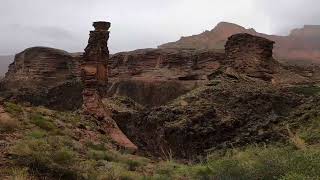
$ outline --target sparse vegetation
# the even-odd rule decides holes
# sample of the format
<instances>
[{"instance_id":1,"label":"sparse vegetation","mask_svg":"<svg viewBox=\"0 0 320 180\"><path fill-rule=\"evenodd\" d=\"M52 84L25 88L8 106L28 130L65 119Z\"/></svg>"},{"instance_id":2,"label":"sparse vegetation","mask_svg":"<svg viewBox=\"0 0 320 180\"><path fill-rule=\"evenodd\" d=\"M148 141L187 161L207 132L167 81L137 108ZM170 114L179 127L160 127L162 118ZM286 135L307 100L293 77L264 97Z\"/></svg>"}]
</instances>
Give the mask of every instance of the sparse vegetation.
<instances>
[{"instance_id":1,"label":"sparse vegetation","mask_svg":"<svg viewBox=\"0 0 320 180\"><path fill-rule=\"evenodd\" d=\"M28 180L32 179L32 178L28 172L28 169L26 168L12 168L14 169L9 169L7 173L9 174L9 179L16 180Z\"/></svg>"},{"instance_id":2,"label":"sparse vegetation","mask_svg":"<svg viewBox=\"0 0 320 180\"><path fill-rule=\"evenodd\" d=\"M299 86L292 88L292 91L296 93L305 95L306 96L311 96L318 95L320 92L320 86L316 85L312 85L308 86Z\"/></svg>"},{"instance_id":3,"label":"sparse vegetation","mask_svg":"<svg viewBox=\"0 0 320 180\"><path fill-rule=\"evenodd\" d=\"M22 107L20 105L13 103L9 102L5 102L4 105L5 111L9 113L14 116L16 116L22 113L23 111Z\"/></svg>"},{"instance_id":4,"label":"sparse vegetation","mask_svg":"<svg viewBox=\"0 0 320 180\"><path fill-rule=\"evenodd\" d=\"M320 117L315 117L306 125L299 128L298 133L300 136L306 143L311 144L320 144Z\"/></svg>"},{"instance_id":5,"label":"sparse vegetation","mask_svg":"<svg viewBox=\"0 0 320 180\"><path fill-rule=\"evenodd\" d=\"M309 120L300 125L296 124L293 128L289 127L288 140L286 144L264 145L249 146L240 148L228 149L213 152L200 163L189 162L188 164L180 163L171 156L165 161L153 161L149 159L119 152L110 148L110 143L107 136L100 134L90 134L94 139L84 139L79 142L79 135L75 136L75 130L79 124L86 124L87 129L96 129L94 124L82 120L76 114L66 112L62 113L53 111L39 110L39 108L32 108L26 111L22 106L14 105L10 105L12 112L16 113L16 118L21 119L26 116L20 112L27 112L27 118L24 122L30 124L25 124L22 132L23 136L10 147L9 151L12 156L10 160L13 167L8 169L4 169L0 171L0 176L4 175L12 179L22 180L29 179L33 177L47 177L61 179L116 179L146 179L151 180L174 179L232 179L238 180L273 179L285 180L306 179L320 179L320 149L319 145L320 139L319 131L320 127L320 118L317 116L310 116ZM65 126L62 128L58 128L59 124ZM88 130L82 130L84 134ZM57 129L61 132L57 134Z\"/></svg>"},{"instance_id":6,"label":"sparse vegetation","mask_svg":"<svg viewBox=\"0 0 320 180\"><path fill-rule=\"evenodd\" d=\"M52 130L56 128L54 124L54 123L51 122L50 119L46 118L40 114L32 114L31 117L31 122L32 122L39 127L45 130L49 130L48 131Z\"/></svg>"},{"instance_id":7,"label":"sparse vegetation","mask_svg":"<svg viewBox=\"0 0 320 180\"><path fill-rule=\"evenodd\" d=\"M269 147L249 147L242 150L238 149L232 149L220 154L218 153L209 156L207 162L196 165L189 166L178 164L171 162L166 162L166 164L159 164L154 178L163 179L181 179L185 178L190 179L240 179L247 180L264 179L268 180L273 179L283 179L303 177L303 179L320 179L320 173L318 170L320 169L320 149L295 150L293 147L283 147L271 146Z\"/></svg>"},{"instance_id":8,"label":"sparse vegetation","mask_svg":"<svg viewBox=\"0 0 320 180\"><path fill-rule=\"evenodd\" d=\"M4 116L0 116L0 132L11 132L18 128L19 127L19 123L16 119L12 118L9 116L2 115Z\"/></svg>"}]
</instances>

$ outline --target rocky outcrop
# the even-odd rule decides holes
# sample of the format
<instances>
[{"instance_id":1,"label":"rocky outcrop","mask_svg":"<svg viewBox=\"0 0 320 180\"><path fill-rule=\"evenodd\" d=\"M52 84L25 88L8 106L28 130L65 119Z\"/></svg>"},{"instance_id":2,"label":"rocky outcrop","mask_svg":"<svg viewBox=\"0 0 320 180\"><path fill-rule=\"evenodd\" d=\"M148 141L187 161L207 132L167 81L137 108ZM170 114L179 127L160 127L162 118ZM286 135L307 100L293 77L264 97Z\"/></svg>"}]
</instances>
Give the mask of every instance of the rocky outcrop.
<instances>
[{"instance_id":1,"label":"rocky outcrop","mask_svg":"<svg viewBox=\"0 0 320 180\"><path fill-rule=\"evenodd\" d=\"M143 49L130 52L119 53L114 55L110 58L110 86L108 90L108 95L111 96L120 95L129 97L141 104L147 106L155 106L162 105L191 90L208 81L210 75L219 69L225 58L225 55L223 51L197 51L185 49Z\"/></svg>"},{"instance_id":2,"label":"rocky outcrop","mask_svg":"<svg viewBox=\"0 0 320 180\"><path fill-rule=\"evenodd\" d=\"M159 72L158 78L161 79L178 78L173 74L175 71L177 75L179 73L186 74L193 72L200 72L196 70L206 71L207 72L213 69L216 69L217 67L216 63L224 60L225 56L223 51L198 51L187 49L143 49L130 52L119 53L112 56L110 60L110 64L112 71L109 77L138 77L151 72L155 73ZM160 71L165 69L173 73L160 75Z\"/></svg>"},{"instance_id":3,"label":"rocky outcrop","mask_svg":"<svg viewBox=\"0 0 320 180\"><path fill-rule=\"evenodd\" d=\"M275 41L275 47L274 54L277 59L290 62L302 61L306 63L319 63L320 55L320 26L307 25L300 29L295 29L287 36L268 35L256 32L254 29L247 29L238 25L225 22L223 22L218 24L215 28L210 31L206 31L200 34L182 38L175 42L169 43L159 46L161 48L181 48L204 49L223 49L225 44L230 36L235 34L242 33L247 33L253 35L263 37Z\"/></svg>"},{"instance_id":4,"label":"rocky outcrop","mask_svg":"<svg viewBox=\"0 0 320 180\"><path fill-rule=\"evenodd\" d=\"M79 84L80 68L79 69L80 62L71 55L68 52L56 49L43 47L34 47L25 50L15 56L14 62L10 65L5 77L1 83L2 92L8 97L20 101L27 101L37 105L47 105L54 108L65 110L72 107L73 110L81 105L81 84ZM58 95L60 93L65 93L73 96L66 96L63 98L56 96L52 96L52 94ZM73 102L66 106L64 102ZM74 90L74 86L79 87L79 90ZM64 90L59 92L59 89Z\"/></svg>"},{"instance_id":5,"label":"rocky outcrop","mask_svg":"<svg viewBox=\"0 0 320 180\"><path fill-rule=\"evenodd\" d=\"M225 79L213 85L201 87L183 96L164 106L154 108L148 111L144 109L140 110L115 110L114 117L120 127L141 149L161 156L170 154L176 157L185 158L194 158L211 150L239 147L249 144L260 143L265 143L284 140L280 129L283 118L288 116L295 108L303 103L303 98L286 90L276 88L265 82L254 82L242 81L236 82L229 79Z\"/></svg>"},{"instance_id":6,"label":"rocky outcrop","mask_svg":"<svg viewBox=\"0 0 320 180\"><path fill-rule=\"evenodd\" d=\"M229 37L225 47L226 55L226 61L230 64L229 68L234 68L238 72L245 75L250 77L257 78L270 81L277 68L279 68L279 64L274 60L272 55L274 42L264 38L244 33L245 34L237 34Z\"/></svg>"},{"instance_id":7,"label":"rocky outcrop","mask_svg":"<svg viewBox=\"0 0 320 180\"><path fill-rule=\"evenodd\" d=\"M119 128L116 123L111 117L111 114L108 110L104 105L102 101L102 97L104 96L106 90L108 79L108 66L109 52L107 43L109 38L109 29L111 24L108 22L94 22L93 25L95 30L90 32L90 38L83 57L83 61L81 65L81 77L84 88L82 93L83 99L83 111L84 115L94 117L97 122L102 128L109 137L119 146L128 150L134 151L137 150L137 146L132 143L124 134Z\"/></svg>"},{"instance_id":8,"label":"rocky outcrop","mask_svg":"<svg viewBox=\"0 0 320 180\"><path fill-rule=\"evenodd\" d=\"M85 48L85 52L83 56L83 62L81 66L81 73L82 81L86 89L87 88L91 88L96 89L102 87L106 87L108 80L108 66L109 52L107 43L109 38L109 33L111 33L107 30L111 27L109 22L96 22L92 25L95 27L95 30L90 32L90 36L87 47Z\"/></svg>"}]
</instances>

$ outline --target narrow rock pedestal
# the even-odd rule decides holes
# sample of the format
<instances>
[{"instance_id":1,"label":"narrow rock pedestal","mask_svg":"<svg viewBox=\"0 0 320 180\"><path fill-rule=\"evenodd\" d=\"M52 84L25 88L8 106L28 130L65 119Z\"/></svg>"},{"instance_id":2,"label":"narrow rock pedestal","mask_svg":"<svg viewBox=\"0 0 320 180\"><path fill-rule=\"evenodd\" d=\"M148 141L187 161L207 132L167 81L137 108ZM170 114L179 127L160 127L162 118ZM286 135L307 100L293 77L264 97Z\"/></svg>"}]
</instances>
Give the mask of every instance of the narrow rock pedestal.
<instances>
[{"instance_id":1,"label":"narrow rock pedestal","mask_svg":"<svg viewBox=\"0 0 320 180\"><path fill-rule=\"evenodd\" d=\"M83 63L81 66L81 77L84 87L82 94L83 98L83 111L84 115L88 115L94 117L102 127L101 127L111 138L117 145L128 150L133 151L137 151L137 146L133 144L119 128L116 123L111 117L111 113L105 108L103 102L102 104L102 99L105 95L108 79L108 66L109 52L107 42L109 38L109 29L111 24L108 22L94 22L93 25L95 28L95 30L90 32L90 37L86 48L83 57Z\"/></svg>"}]
</instances>

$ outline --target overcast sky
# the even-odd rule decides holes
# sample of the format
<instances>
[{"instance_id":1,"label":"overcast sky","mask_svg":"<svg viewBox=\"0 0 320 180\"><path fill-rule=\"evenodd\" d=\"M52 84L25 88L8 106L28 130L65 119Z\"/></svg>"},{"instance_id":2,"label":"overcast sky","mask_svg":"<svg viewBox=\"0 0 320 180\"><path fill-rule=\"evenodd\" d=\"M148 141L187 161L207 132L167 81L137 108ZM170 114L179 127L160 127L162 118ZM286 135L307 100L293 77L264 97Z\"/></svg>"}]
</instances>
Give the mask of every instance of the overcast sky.
<instances>
[{"instance_id":1,"label":"overcast sky","mask_svg":"<svg viewBox=\"0 0 320 180\"><path fill-rule=\"evenodd\" d=\"M92 22L98 20L106 20L112 22L111 34L109 45L111 53L142 48L155 47L166 42L178 40L181 36L185 36L194 34L198 34L206 30L211 30L219 21L226 21L235 23L248 28L252 27L261 32L271 34L287 34L290 28L300 27L306 24L320 24L320 0L0 0L0 55L10 54L14 54L26 48L33 46L47 46L66 50L70 52L76 52L83 51L87 42L89 30L92 29Z\"/></svg>"}]
</instances>

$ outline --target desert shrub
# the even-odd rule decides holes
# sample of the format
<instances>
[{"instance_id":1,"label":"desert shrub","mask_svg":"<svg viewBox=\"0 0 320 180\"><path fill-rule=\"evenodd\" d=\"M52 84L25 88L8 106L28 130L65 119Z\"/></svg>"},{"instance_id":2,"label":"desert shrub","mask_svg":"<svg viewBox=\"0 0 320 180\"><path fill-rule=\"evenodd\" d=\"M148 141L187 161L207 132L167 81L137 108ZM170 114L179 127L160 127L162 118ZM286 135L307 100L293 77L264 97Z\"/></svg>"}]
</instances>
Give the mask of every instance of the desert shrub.
<instances>
[{"instance_id":1,"label":"desert shrub","mask_svg":"<svg viewBox=\"0 0 320 180\"><path fill-rule=\"evenodd\" d=\"M47 172L51 174L56 177L70 179L74 178L78 176L76 169L74 165L77 160L77 153L72 150L69 145L64 142L54 142L63 138L54 138L47 137L42 139L29 138L22 140L16 143L11 149L11 154L13 154L14 161L19 164L31 168L32 171L38 172Z\"/></svg>"},{"instance_id":2,"label":"desert shrub","mask_svg":"<svg viewBox=\"0 0 320 180\"><path fill-rule=\"evenodd\" d=\"M129 171L123 171L118 175L120 176L116 179L123 180L133 180L142 179L142 176L135 172Z\"/></svg>"},{"instance_id":3,"label":"desert shrub","mask_svg":"<svg viewBox=\"0 0 320 180\"><path fill-rule=\"evenodd\" d=\"M188 177L191 173L190 174L190 170L193 170L187 166L176 163L172 161L165 161L167 162L162 162L157 165L155 173L152 178L153 179L161 180L164 179L180 179L183 177Z\"/></svg>"},{"instance_id":4,"label":"desert shrub","mask_svg":"<svg viewBox=\"0 0 320 180\"><path fill-rule=\"evenodd\" d=\"M44 131L40 130L35 130L33 131L28 135L30 138L39 139L44 137L48 134Z\"/></svg>"},{"instance_id":5,"label":"desert shrub","mask_svg":"<svg viewBox=\"0 0 320 180\"><path fill-rule=\"evenodd\" d=\"M309 180L314 179L309 177L310 176L302 175L297 173L291 172L293 173L289 173L279 179L282 180Z\"/></svg>"},{"instance_id":6,"label":"desert shrub","mask_svg":"<svg viewBox=\"0 0 320 180\"><path fill-rule=\"evenodd\" d=\"M320 93L320 88L319 86L315 86L313 85L311 86L300 86L292 88L292 91L296 93L305 95L306 96L311 96L316 95Z\"/></svg>"},{"instance_id":7,"label":"desert shrub","mask_svg":"<svg viewBox=\"0 0 320 180\"><path fill-rule=\"evenodd\" d=\"M19 124L18 120L15 119L8 116L1 116L0 119L0 132L11 132L18 128L19 126Z\"/></svg>"},{"instance_id":8,"label":"desert shrub","mask_svg":"<svg viewBox=\"0 0 320 180\"><path fill-rule=\"evenodd\" d=\"M23 108L19 105L9 102L5 102L4 105L5 111L11 114L12 115L16 116L17 115L21 114L23 112Z\"/></svg>"},{"instance_id":9,"label":"desert shrub","mask_svg":"<svg viewBox=\"0 0 320 180\"><path fill-rule=\"evenodd\" d=\"M20 169L22 168L15 168L10 171L12 171L10 179L17 180L27 180L31 179L28 172L28 169L26 168Z\"/></svg>"},{"instance_id":10,"label":"desert shrub","mask_svg":"<svg viewBox=\"0 0 320 180\"><path fill-rule=\"evenodd\" d=\"M221 154L214 154L208 158L206 162L189 166L178 164L172 162L160 163L157 167L154 175L151 179L196 179L205 180L209 179L234 180L251 180L262 179L260 180L284 179L288 180L295 179L320 179L320 149L315 149L297 150L291 147L276 147L272 146L270 147L249 147L243 150L231 150Z\"/></svg>"},{"instance_id":11,"label":"desert shrub","mask_svg":"<svg viewBox=\"0 0 320 180\"><path fill-rule=\"evenodd\" d=\"M63 149L59 149L59 150L52 153L53 157L53 161L58 164L64 164L64 165L68 164L72 164L75 159L75 153L71 150L67 148L61 148Z\"/></svg>"},{"instance_id":12,"label":"desert shrub","mask_svg":"<svg viewBox=\"0 0 320 180\"><path fill-rule=\"evenodd\" d=\"M99 178L103 179L118 180L135 180L143 178L139 175L139 174L135 172L129 171L122 166L121 165L113 164L112 168L110 168L107 172L101 173L100 172Z\"/></svg>"},{"instance_id":13,"label":"desert shrub","mask_svg":"<svg viewBox=\"0 0 320 180\"><path fill-rule=\"evenodd\" d=\"M105 160L110 161L114 160L114 157L111 156L113 155L107 152L108 151L93 150L89 150L87 154L87 155L89 159L100 160Z\"/></svg>"},{"instance_id":14,"label":"desert shrub","mask_svg":"<svg viewBox=\"0 0 320 180\"><path fill-rule=\"evenodd\" d=\"M31 122L38 126L39 127L45 130L49 130L48 131L52 130L56 128L54 123L53 123L48 119L39 114L32 114L31 117Z\"/></svg>"},{"instance_id":15,"label":"desert shrub","mask_svg":"<svg viewBox=\"0 0 320 180\"><path fill-rule=\"evenodd\" d=\"M101 143L95 144L89 141L85 143L86 147L88 147L90 149L101 151L106 151L106 148L104 143Z\"/></svg>"},{"instance_id":16,"label":"desert shrub","mask_svg":"<svg viewBox=\"0 0 320 180\"><path fill-rule=\"evenodd\" d=\"M131 171L136 171L141 165L142 167L142 162L138 160L129 159L127 160L126 161L127 166L128 164L128 169Z\"/></svg>"},{"instance_id":17,"label":"desert shrub","mask_svg":"<svg viewBox=\"0 0 320 180\"><path fill-rule=\"evenodd\" d=\"M320 178L320 157L320 150L316 149L296 150L290 147L270 147L266 148L262 147L252 147L242 151L232 151L218 158L209 159L206 165L207 166L206 171L192 170L192 176L196 178L205 179L251 179L279 179L283 177L292 177L288 175L295 173L301 176L314 178L315 179Z\"/></svg>"},{"instance_id":18,"label":"desert shrub","mask_svg":"<svg viewBox=\"0 0 320 180\"><path fill-rule=\"evenodd\" d=\"M58 119L63 120L61 121L72 123L70 124L75 125L81 121L81 116L75 113L67 112L62 112L59 111L55 112L53 116Z\"/></svg>"},{"instance_id":19,"label":"desert shrub","mask_svg":"<svg viewBox=\"0 0 320 180\"><path fill-rule=\"evenodd\" d=\"M311 144L315 144L320 143L320 117L314 117L309 123L299 128L298 133L300 137L304 140L305 140L306 143Z\"/></svg>"}]
</instances>

